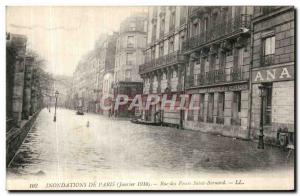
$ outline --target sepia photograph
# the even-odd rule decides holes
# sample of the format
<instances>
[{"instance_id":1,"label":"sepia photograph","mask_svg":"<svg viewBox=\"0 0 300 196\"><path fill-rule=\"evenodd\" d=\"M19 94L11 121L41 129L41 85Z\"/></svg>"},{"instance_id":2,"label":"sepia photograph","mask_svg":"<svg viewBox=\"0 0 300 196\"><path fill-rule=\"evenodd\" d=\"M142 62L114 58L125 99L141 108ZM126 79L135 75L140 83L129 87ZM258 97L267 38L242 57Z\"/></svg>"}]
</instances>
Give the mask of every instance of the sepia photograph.
<instances>
[{"instance_id":1,"label":"sepia photograph","mask_svg":"<svg viewBox=\"0 0 300 196\"><path fill-rule=\"evenodd\" d=\"M295 191L296 97L296 35L295 31L296 11L295 6L222 5L216 6L176 5L84 6L84 1L82 6L5 6L5 55L6 67L1 70L5 72L6 98L6 191L70 191L74 190L87 191Z\"/></svg>"}]
</instances>

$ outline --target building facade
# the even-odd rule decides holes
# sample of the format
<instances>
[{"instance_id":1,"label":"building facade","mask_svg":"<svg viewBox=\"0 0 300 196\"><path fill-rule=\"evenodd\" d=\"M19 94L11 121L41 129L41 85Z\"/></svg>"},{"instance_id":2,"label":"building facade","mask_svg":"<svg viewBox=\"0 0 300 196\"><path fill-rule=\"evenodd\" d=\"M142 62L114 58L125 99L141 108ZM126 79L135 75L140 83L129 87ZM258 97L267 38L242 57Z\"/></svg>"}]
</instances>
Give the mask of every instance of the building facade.
<instances>
[{"instance_id":1,"label":"building facade","mask_svg":"<svg viewBox=\"0 0 300 196\"><path fill-rule=\"evenodd\" d=\"M143 64L139 66L139 72L143 80L143 95L155 94L161 97L166 93L170 96L181 93L184 89L183 84L184 74L184 56L181 54L182 44L186 37L186 31L187 7L183 6L158 6L154 7L150 7L148 13L148 27L147 46L144 54L145 56L145 60ZM161 110L161 101L158 104L149 108L144 110L143 113L142 118L149 121L160 121L165 124L178 126L180 121L181 115L181 111Z\"/></svg>"},{"instance_id":2,"label":"building facade","mask_svg":"<svg viewBox=\"0 0 300 196\"><path fill-rule=\"evenodd\" d=\"M185 74L186 72L185 85L185 93L196 98L193 104L201 108L196 110L186 110L184 120L184 128L195 130L199 130L216 134L241 138L249 138L249 123L250 93L249 86L251 55L251 17L253 13L253 7L249 6L221 6L215 7L211 6L205 7L202 6L198 7L193 6L188 8L188 38L183 44L183 52L186 57Z\"/></svg>"},{"instance_id":3,"label":"building facade","mask_svg":"<svg viewBox=\"0 0 300 196\"><path fill-rule=\"evenodd\" d=\"M259 134L260 123L261 119L263 122L265 142L275 144L278 140L278 134L281 132L288 132L293 134L295 130L295 98L295 49L295 11L293 7L272 6L274 7L255 7L253 19L253 61L251 83L252 81L252 89L251 96L252 100L251 115L251 136L256 139ZM263 89L262 92L259 87ZM261 110L263 115L261 117Z\"/></svg>"},{"instance_id":4,"label":"building facade","mask_svg":"<svg viewBox=\"0 0 300 196\"><path fill-rule=\"evenodd\" d=\"M26 136L37 116L38 112L42 109L44 97L43 92L44 90L49 88L50 84L45 82L49 78L43 77L45 73L38 67L35 57L28 54L27 43L27 37L23 35L7 33L6 36L6 153L7 151L6 160L6 164L8 165L14 156Z\"/></svg>"},{"instance_id":5,"label":"building facade","mask_svg":"<svg viewBox=\"0 0 300 196\"><path fill-rule=\"evenodd\" d=\"M114 113L115 116L124 117L134 116L135 112L134 110L129 111L128 108L133 98L137 94L142 94L142 80L138 72L138 66L144 62L144 57L143 53L146 47L147 31L147 13L141 13L137 14L134 14L125 19L120 25L120 29L119 34L117 41L115 62L114 81L114 98L119 94L125 94L129 97L129 101L127 105L117 109Z\"/></svg>"}]
</instances>

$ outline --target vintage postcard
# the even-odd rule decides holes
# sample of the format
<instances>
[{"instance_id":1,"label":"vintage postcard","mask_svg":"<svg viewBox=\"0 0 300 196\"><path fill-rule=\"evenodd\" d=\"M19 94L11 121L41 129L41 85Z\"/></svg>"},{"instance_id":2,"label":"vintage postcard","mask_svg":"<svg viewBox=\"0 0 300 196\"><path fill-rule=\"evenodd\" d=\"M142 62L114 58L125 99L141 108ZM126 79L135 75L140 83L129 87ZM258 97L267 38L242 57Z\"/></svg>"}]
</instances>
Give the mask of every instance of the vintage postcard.
<instances>
[{"instance_id":1,"label":"vintage postcard","mask_svg":"<svg viewBox=\"0 0 300 196\"><path fill-rule=\"evenodd\" d=\"M295 7L289 6L169 6L6 6L6 190L18 190L166 190L170 191L183 190L282 190L295 191L295 107L296 103L295 52Z\"/></svg>"}]
</instances>

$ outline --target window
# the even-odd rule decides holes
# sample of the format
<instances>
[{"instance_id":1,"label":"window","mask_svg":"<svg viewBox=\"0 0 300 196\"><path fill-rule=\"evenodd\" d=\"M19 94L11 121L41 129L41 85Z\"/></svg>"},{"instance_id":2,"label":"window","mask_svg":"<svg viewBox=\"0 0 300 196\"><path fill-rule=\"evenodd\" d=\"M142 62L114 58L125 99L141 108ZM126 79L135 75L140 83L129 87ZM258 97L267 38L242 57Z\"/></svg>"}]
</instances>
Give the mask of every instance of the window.
<instances>
[{"instance_id":1,"label":"window","mask_svg":"<svg viewBox=\"0 0 300 196\"><path fill-rule=\"evenodd\" d=\"M152 41L153 43L156 39L156 33L157 25L155 24L153 24L152 29Z\"/></svg>"},{"instance_id":2,"label":"window","mask_svg":"<svg viewBox=\"0 0 300 196\"><path fill-rule=\"evenodd\" d=\"M125 73L125 80L127 81L131 80L131 70L126 70Z\"/></svg>"},{"instance_id":3,"label":"window","mask_svg":"<svg viewBox=\"0 0 300 196\"><path fill-rule=\"evenodd\" d=\"M205 33L208 29L208 18L206 18L208 17L204 18L203 25L203 30Z\"/></svg>"},{"instance_id":4,"label":"window","mask_svg":"<svg viewBox=\"0 0 300 196\"><path fill-rule=\"evenodd\" d=\"M244 63L244 48L240 48L239 50L238 48L238 66L242 66Z\"/></svg>"},{"instance_id":5,"label":"window","mask_svg":"<svg viewBox=\"0 0 300 196\"><path fill-rule=\"evenodd\" d=\"M215 28L217 24L218 14L219 13L214 13L212 19L212 26Z\"/></svg>"},{"instance_id":6,"label":"window","mask_svg":"<svg viewBox=\"0 0 300 196\"><path fill-rule=\"evenodd\" d=\"M161 38L164 34L165 26L165 20L163 17L160 22L160 36Z\"/></svg>"},{"instance_id":7,"label":"window","mask_svg":"<svg viewBox=\"0 0 300 196\"><path fill-rule=\"evenodd\" d=\"M130 48L134 47L134 36L128 36L127 39L127 47Z\"/></svg>"},{"instance_id":8,"label":"window","mask_svg":"<svg viewBox=\"0 0 300 196\"><path fill-rule=\"evenodd\" d=\"M207 122L213 123L213 118L214 102L214 93L209 93L208 96L208 101L207 116Z\"/></svg>"},{"instance_id":9,"label":"window","mask_svg":"<svg viewBox=\"0 0 300 196\"><path fill-rule=\"evenodd\" d=\"M272 84L269 84L265 86L266 90L265 91L264 104L263 113L264 111L264 123L265 125L269 125L271 124L271 120L272 104Z\"/></svg>"},{"instance_id":10,"label":"window","mask_svg":"<svg viewBox=\"0 0 300 196\"><path fill-rule=\"evenodd\" d=\"M183 6L181 6L180 9L180 25L184 24L184 23L186 20L186 15L187 7Z\"/></svg>"},{"instance_id":11,"label":"window","mask_svg":"<svg viewBox=\"0 0 300 196\"><path fill-rule=\"evenodd\" d=\"M193 109L189 109L188 112L187 120L189 121L193 121L194 119L194 110ZM192 95L191 93L189 96L189 100L191 101Z\"/></svg>"},{"instance_id":12,"label":"window","mask_svg":"<svg viewBox=\"0 0 300 196\"><path fill-rule=\"evenodd\" d=\"M174 51L174 40L172 37L169 41L169 53L175 52Z\"/></svg>"},{"instance_id":13,"label":"window","mask_svg":"<svg viewBox=\"0 0 300 196\"><path fill-rule=\"evenodd\" d=\"M204 103L205 99L204 101L205 97L205 94L203 93L201 94L200 95L200 99L199 97L200 101L200 107L199 112L198 121L203 122L204 120L204 105L205 101Z\"/></svg>"},{"instance_id":14,"label":"window","mask_svg":"<svg viewBox=\"0 0 300 196\"><path fill-rule=\"evenodd\" d=\"M198 24L196 21L194 24L193 22L192 29L193 27L192 32L192 36L199 34L198 33Z\"/></svg>"},{"instance_id":15,"label":"window","mask_svg":"<svg viewBox=\"0 0 300 196\"><path fill-rule=\"evenodd\" d=\"M134 62L133 53L127 53L126 56L126 64L128 65L132 65Z\"/></svg>"},{"instance_id":16,"label":"window","mask_svg":"<svg viewBox=\"0 0 300 196\"><path fill-rule=\"evenodd\" d=\"M151 52L151 59L155 59L155 47L152 47Z\"/></svg>"},{"instance_id":17,"label":"window","mask_svg":"<svg viewBox=\"0 0 300 196\"><path fill-rule=\"evenodd\" d=\"M165 44L161 43L159 49L159 56L163 56L164 54L164 45Z\"/></svg>"},{"instance_id":18,"label":"window","mask_svg":"<svg viewBox=\"0 0 300 196\"><path fill-rule=\"evenodd\" d=\"M225 67L226 63L226 53L224 52L220 52L220 67L223 68Z\"/></svg>"},{"instance_id":19,"label":"window","mask_svg":"<svg viewBox=\"0 0 300 196\"><path fill-rule=\"evenodd\" d=\"M273 37L269 37L264 40L264 55L268 55L276 53L275 52L275 36L271 36Z\"/></svg>"},{"instance_id":20,"label":"window","mask_svg":"<svg viewBox=\"0 0 300 196\"><path fill-rule=\"evenodd\" d=\"M217 123L219 124L223 124L224 122L224 117L225 101L225 94L224 92L220 92L218 95L218 112Z\"/></svg>"},{"instance_id":21,"label":"window","mask_svg":"<svg viewBox=\"0 0 300 196\"><path fill-rule=\"evenodd\" d=\"M133 22L132 21L129 25L130 32L131 31L135 31L136 29L136 24Z\"/></svg>"},{"instance_id":22,"label":"window","mask_svg":"<svg viewBox=\"0 0 300 196\"><path fill-rule=\"evenodd\" d=\"M185 39L185 37L186 36L182 35L180 36L179 49L180 50L182 50L182 46Z\"/></svg>"},{"instance_id":23,"label":"window","mask_svg":"<svg viewBox=\"0 0 300 196\"><path fill-rule=\"evenodd\" d=\"M263 60L262 64L264 65L268 65L273 63L274 59L275 49L275 36L273 36L271 37L265 38L263 41Z\"/></svg>"},{"instance_id":24,"label":"window","mask_svg":"<svg viewBox=\"0 0 300 196\"><path fill-rule=\"evenodd\" d=\"M240 120L241 104L241 91L234 91L233 94L232 111L232 117L231 124L234 125L239 125L241 124Z\"/></svg>"},{"instance_id":25,"label":"window","mask_svg":"<svg viewBox=\"0 0 300 196\"><path fill-rule=\"evenodd\" d=\"M175 9L171 11L170 18L170 23L169 30L172 31L175 29L175 13L176 15Z\"/></svg>"}]
</instances>

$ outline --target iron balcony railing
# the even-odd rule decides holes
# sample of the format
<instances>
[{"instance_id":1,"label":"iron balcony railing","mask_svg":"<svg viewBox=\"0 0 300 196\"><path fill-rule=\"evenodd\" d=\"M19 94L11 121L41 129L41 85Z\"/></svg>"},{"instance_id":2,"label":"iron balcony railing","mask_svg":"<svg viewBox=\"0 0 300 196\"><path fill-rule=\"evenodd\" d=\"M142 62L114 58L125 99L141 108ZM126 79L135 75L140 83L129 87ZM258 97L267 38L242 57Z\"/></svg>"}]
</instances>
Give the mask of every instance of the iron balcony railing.
<instances>
[{"instance_id":1,"label":"iron balcony railing","mask_svg":"<svg viewBox=\"0 0 300 196\"><path fill-rule=\"evenodd\" d=\"M185 41L183 43L183 51L187 51L206 44L213 41L221 38L227 36L231 35L238 32L243 32L241 28L245 28L250 29L251 15L249 15L243 14L239 16L231 19L231 20L214 25L213 25L206 30L202 31L200 34L192 36Z\"/></svg>"},{"instance_id":2,"label":"iron balcony railing","mask_svg":"<svg viewBox=\"0 0 300 196\"><path fill-rule=\"evenodd\" d=\"M271 55L267 55L261 56L261 63L264 67L265 66L271 65L275 63L275 55L273 54L269 54Z\"/></svg>"},{"instance_id":3,"label":"iron balcony railing","mask_svg":"<svg viewBox=\"0 0 300 196\"><path fill-rule=\"evenodd\" d=\"M247 72L243 71L242 67L238 67L236 68L231 68L214 70L203 73L196 74L187 77L187 87L194 87L207 85L220 84L224 83L233 82L244 81L249 79Z\"/></svg>"},{"instance_id":4,"label":"iron balcony railing","mask_svg":"<svg viewBox=\"0 0 300 196\"><path fill-rule=\"evenodd\" d=\"M160 57L152 60L143 64L139 66L139 73L145 73L161 67L162 67L179 63L183 63L184 61L184 57L181 53L180 55L180 51L176 51L176 52L171 53Z\"/></svg>"}]
</instances>

